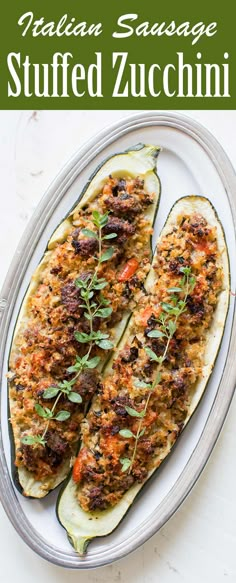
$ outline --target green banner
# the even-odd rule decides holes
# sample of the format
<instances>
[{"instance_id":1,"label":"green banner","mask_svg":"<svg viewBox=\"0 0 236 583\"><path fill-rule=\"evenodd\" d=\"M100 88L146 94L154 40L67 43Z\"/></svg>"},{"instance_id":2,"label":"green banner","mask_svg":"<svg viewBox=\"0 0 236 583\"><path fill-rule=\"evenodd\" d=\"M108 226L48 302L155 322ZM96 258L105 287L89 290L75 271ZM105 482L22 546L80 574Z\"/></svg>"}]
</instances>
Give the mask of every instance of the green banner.
<instances>
[{"instance_id":1,"label":"green banner","mask_svg":"<svg viewBox=\"0 0 236 583\"><path fill-rule=\"evenodd\" d=\"M4 16L1 21L0 60L0 108L6 109L235 109L236 87L236 52L233 14L226 1L224 13L215 6L213 10L202 2L190 6L188 2L173 2L163 3L132 1L109 2L104 0L97 2L26 0L19 2L4 4Z\"/></svg>"}]
</instances>

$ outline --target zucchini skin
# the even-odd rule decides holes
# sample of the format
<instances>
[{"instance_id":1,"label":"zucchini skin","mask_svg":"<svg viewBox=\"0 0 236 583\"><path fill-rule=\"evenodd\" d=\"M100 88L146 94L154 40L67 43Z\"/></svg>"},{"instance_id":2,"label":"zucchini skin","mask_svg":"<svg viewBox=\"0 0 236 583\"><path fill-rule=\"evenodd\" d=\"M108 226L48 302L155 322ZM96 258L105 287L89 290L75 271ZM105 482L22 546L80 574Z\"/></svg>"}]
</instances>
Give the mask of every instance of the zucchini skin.
<instances>
[{"instance_id":1,"label":"zucchini skin","mask_svg":"<svg viewBox=\"0 0 236 583\"><path fill-rule=\"evenodd\" d=\"M59 495L57 503L57 516L59 521L67 531L67 535L69 540L79 554L85 554L88 544L93 538L101 536L106 536L115 530L126 515L130 508L136 496L138 496L148 480L153 478L159 468L155 468L149 472L148 476L142 484L132 486L124 495L117 505L109 509L102 511L84 512L81 508L76 516L76 509L74 497L76 492L76 486L73 482L72 478L68 478L67 483L62 489ZM218 336L217 345L205 383L202 388L199 380L199 392L198 399L193 408L190 407L182 432L200 403L206 389L221 345L229 304L229 291L230 281L229 260L225 236L221 223L211 202L204 197L190 196L179 199L172 207L162 231L161 236L165 233L168 226L170 217L177 205L184 205L186 201L191 204L196 206L200 205L199 212L205 216L201 209L204 205L210 209L210 214L215 220L218 230L218 242L223 254L223 260L224 282L225 286L222 303L221 326ZM146 281L146 287L147 291L151 291L153 282L153 273L151 268ZM123 347L129 338L129 325L118 347ZM73 514L73 518L70 523L69 513L67 514L66 504L71 504L71 509ZM163 458L163 461L173 451L178 438ZM205 353L209 345L206 342ZM111 362L107 367L111 370ZM120 506L120 510L116 511L118 506ZM133 331L131 337L135 334Z\"/></svg>"},{"instance_id":2,"label":"zucchini skin","mask_svg":"<svg viewBox=\"0 0 236 583\"><path fill-rule=\"evenodd\" d=\"M155 202L153 208L152 224L154 223L159 204L160 193L161 191L159 178L156 169L156 160L159 154L160 148L155 146L147 146L140 143L122 152L119 152L107 158L99 164L90 177L83 188L79 197L76 202L59 224L54 231L48 242L44 253L38 265L37 270L41 268L46 260L48 252L52 250L58 242L63 242L67 236L68 221L71 220L70 225L71 226L74 212L78 208L83 208L83 204L87 204L88 201L83 202L89 189L93 187L93 183L99 173L107 163L112 163L118 156L121 159L127 155L140 154L140 160L146 156L149 163L149 170L155 175L157 187ZM38 495L27 493L21 482L18 469L15 465L15 443L14 434L11 422L9 422L9 436L11 447L11 466L12 478L15 486L18 491L29 498L34 498L43 497ZM10 358L18 325L20 321L21 312L26 304L27 299L32 292L31 287L35 274L34 272L32 279L24 296L14 329L13 336L9 353L8 365ZM67 476L70 468L68 464L66 471L58 483L42 495L45 496L59 484ZM10 399L8 399L8 416L10 420L11 412ZM10 389L11 381L8 381L8 389ZM121 173L126 169L121 167ZM80 446L78 442L76 450ZM139 174L137 166L137 175ZM59 228L61 232L58 235ZM121 339L119 337L117 341Z\"/></svg>"},{"instance_id":3,"label":"zucchini skin","mask_svg":"<svg viewBox=\"0 0 236 583\"><path fill-rule=\"evenodd\" d=\"M105 165L104 164L118 155L124 155L131 152L138 152L142 150L144 149L142 148L148 147L143 143L141 142L123 151L120 151L116 153L111 156L106 157L101 163L97 165L96 169L93 171L81 192L81 194L77 202L82 199L83 196L87 190L93 179L101 168ZM154 162L156 161L158 157L161 150L161 148L156 146L153 149L152 157ZM153 170L157 177L160 183L160 180L156 170L155 166L154 166ZM76 208L77 203L75 203L75 205L70 209L69 214Z\"/></svg>"}]
</instances>

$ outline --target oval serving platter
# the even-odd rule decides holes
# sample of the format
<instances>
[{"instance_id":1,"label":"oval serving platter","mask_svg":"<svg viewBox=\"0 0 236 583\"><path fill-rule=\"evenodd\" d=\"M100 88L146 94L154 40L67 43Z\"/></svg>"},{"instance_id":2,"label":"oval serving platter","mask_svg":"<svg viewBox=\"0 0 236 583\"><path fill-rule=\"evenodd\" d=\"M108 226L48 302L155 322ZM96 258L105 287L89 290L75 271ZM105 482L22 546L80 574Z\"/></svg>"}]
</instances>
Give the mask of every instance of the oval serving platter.
<instances>
[{"instance_id":1,"label":"oval serving platter","mask_svg":"<svg viewBox=\"0 0 236 583\"><path fill-rule=\"evenodd\" d=\"M112 534L92 542L85 558L78 557L71 547L62 528L57 521L55 511L58 491L52 493L44 500L25 500L14 488L10 473L10 448L7 424L8 413L6 372L10 343L19 307L32 274L40 259L52 232L76 201L84 185L96 166L113 153L127 149L137 142L150 143L163 147L158 162L158 170L162 185L162 197L155 226L154 243L172 205L179 197L190 194L198 194L208 197L215 207L225 230L231 266L236 264L235 230L236 214L233 196L236 186L234 171L224 151L210 133L192 119L176 113L162 112L143 112L131 116L106 129L80 149L56 178L35 212L17 250L0 296L1 374L1 405L0 482L2 503L13 525L24 541L42 557L58 565L70 568L84 569L104 565L122 557L135 549L161 528L179 506L190 491L204 467L219 434L233 395L235 383L234 357L235 349L235 329L233 325L235 299L232 295L223 341L211 379L201 404L186 429L178 440L173 452L166 460L150 482L146 485L122 522ZM231 280L231 291L235 290L235 275L232 269ZM45 522L48 526L45 536Z\"/></svg>"}]
</instances>

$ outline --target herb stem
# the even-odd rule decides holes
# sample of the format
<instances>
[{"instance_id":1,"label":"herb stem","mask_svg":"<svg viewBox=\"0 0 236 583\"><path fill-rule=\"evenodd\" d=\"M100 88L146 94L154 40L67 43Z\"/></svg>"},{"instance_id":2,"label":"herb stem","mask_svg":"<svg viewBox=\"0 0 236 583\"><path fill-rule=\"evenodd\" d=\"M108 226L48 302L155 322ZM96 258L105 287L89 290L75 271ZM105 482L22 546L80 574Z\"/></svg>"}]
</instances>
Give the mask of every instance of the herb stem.
<instances>
[{"instance_id":1,"label":"herb stem","mask_svg":"<svg viewBox=\"0 0 236 583\"><path fill-rule=\"evenodd\" d=\"M83 370L87 368L95 368L101 357L95 357L89 360L90 355L93 348L96 344L106 351L110 349L114 346L108 339L109 335L98 331L97 336L93 325L94 319L97 313L99 317L105 318L109 316L112 311L112 308L102 308L103 305L107 306L110 302L101 295L98 303L94 297L94 291L103 289L107 284L105 278L98 279L98 274L101 264L111 258L114 251L112 247L102 253L102 230L108 222L108 212L103 215L96 211L92 211L93 223L97 230L96 233L88 229L84 229L84 235L88 237L96 238L98 242L98 248L97 257L95 257L96 263L92 276L88 276L85 281L79 278L75 281L75 285L81 289L80 295L85 309L84 314L89 321L89 334L77 332L75 332L75 338L79 342L88 344L87 353L82 357L76 356L76 360L75 364L67 369L68 373L75 372L74 376L70 381L64 380L56 386L49 387L44 390L43 399L49 399L56 397L51 409L42 407L39 403L35 403L35 409L38 415L45 419L45 426L41 435L27 435L23 437L21 441L26 444L31 445L41 444L45 446L46 442L44 438L48 430L50 424L50 420L54 419L60 421L68 419L70 415L70 411L61 411L54 417L54 413L62 394L66 395L71 402L76 403L81 403L82 399L79 393L74 392L72 388L75 382L80 376ZM105 236L104 239L114 238L118 234L112 233Z\"/></svg>"},{"instance_id":2,"label":"herb stem","mask_svg":"<svg viewBox=\"0 0 236 583\"><path fill-rule=\"evenodd\" d=\"M176 330L177 322L182 313L186 310L187 299L190 292L194 289L195 283L195 279L191 274L191 267L183 267L181 270L184 275L180 284L181 288L173 288L173 292L184 292L184 299L178 302L173 300L174 304L172 308L170 304L164 304L168 314L162 317L160 315L158 320L159 324L159 333L155 336L165 337L167 340L164 352L161 357L157 357L153 351L147 347L146 350L151 360L158 362L156 373L153 381L151 385L146 386L150 387L147 394L145 406L142 412L142 416L139 421L137 430L135 435L131 436L135 438L134 447L131 459L127 458L120 460L122 464L125 464L123 471L127 469L129 474L131 473L137 452L138 442L141 436L145 431L145 427L143 428L147 411L151 396L156 387L159 383L161 379L161 371L163 364L166 359L172 337L173 337ZM168 320L168 315L174 315L173 320ZM137 411L137 416L140 416L140 412ZM152 331L148 335L152 336Z\"/></svg>"},{"instance_id":3,"label":"herb stem","mask_svg":"<svg viewBox=\"0 0 236 583\"><path fill-rule=\"evenodd\" d=\"M63 392L59 392L55 401L51 409L51 412L52 416L58 403L61 397L62 393ZM42 440L43 440L47 432L49 427L50 419L48 419L46 423L46 425L42 435Z\"/></svg>"}]
</instances>

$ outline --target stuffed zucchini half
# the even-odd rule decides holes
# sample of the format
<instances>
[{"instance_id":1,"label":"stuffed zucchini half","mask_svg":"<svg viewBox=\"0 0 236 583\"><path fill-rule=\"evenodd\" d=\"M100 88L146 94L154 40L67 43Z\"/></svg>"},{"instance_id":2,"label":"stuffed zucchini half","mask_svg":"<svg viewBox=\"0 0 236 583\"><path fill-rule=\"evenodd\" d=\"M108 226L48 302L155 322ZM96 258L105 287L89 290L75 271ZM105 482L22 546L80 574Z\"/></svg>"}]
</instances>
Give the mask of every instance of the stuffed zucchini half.
<instances>
[{"instance_id":1,"label":"stuffed zucchini half","mask_svg":"<svg viewBox=\"0 0 236 583\"><path fill-rule=\"evenodd\" d=\"M215 362L223 334L229 301L229 268L226 244L221 224L210 202L205 197L189 196L179 200L172 209L158 241L155 257L145 285L148 294L143 295L120 342L117 353L107 365L100 393L94 398L86 419L82 423L82 444L73 468L72 476L59 496L57 510L58 517L76 551L83 555L89 541L95 537L107 535L115 529L130 507L141 488L166 457L195 410L205 390Z\"/></svg>"},{"instance_id":2,"label":"stuffed zucchini half","mask_svg":"<svg viewBox=\"0 0 236 583\"><path fill-rule=\"evenodd\" d=\"M15 484L25 496L41 498L64 480L70 468L71 459L76 452L80 433L80 423L92 397L99 387L100 374L111 352L121 337L131 313L142 292L142 285L150 268L152 227L157 210L160 192L160 184L156 171L156 159L160 148L140 144L128 151L113 156L97 169L83 191L78 203L53 233L45 253L33 276L19 314L11 347L9 363L9 384L10 428L12 435L13 472Z\"/></svg>"}]
</instances>

